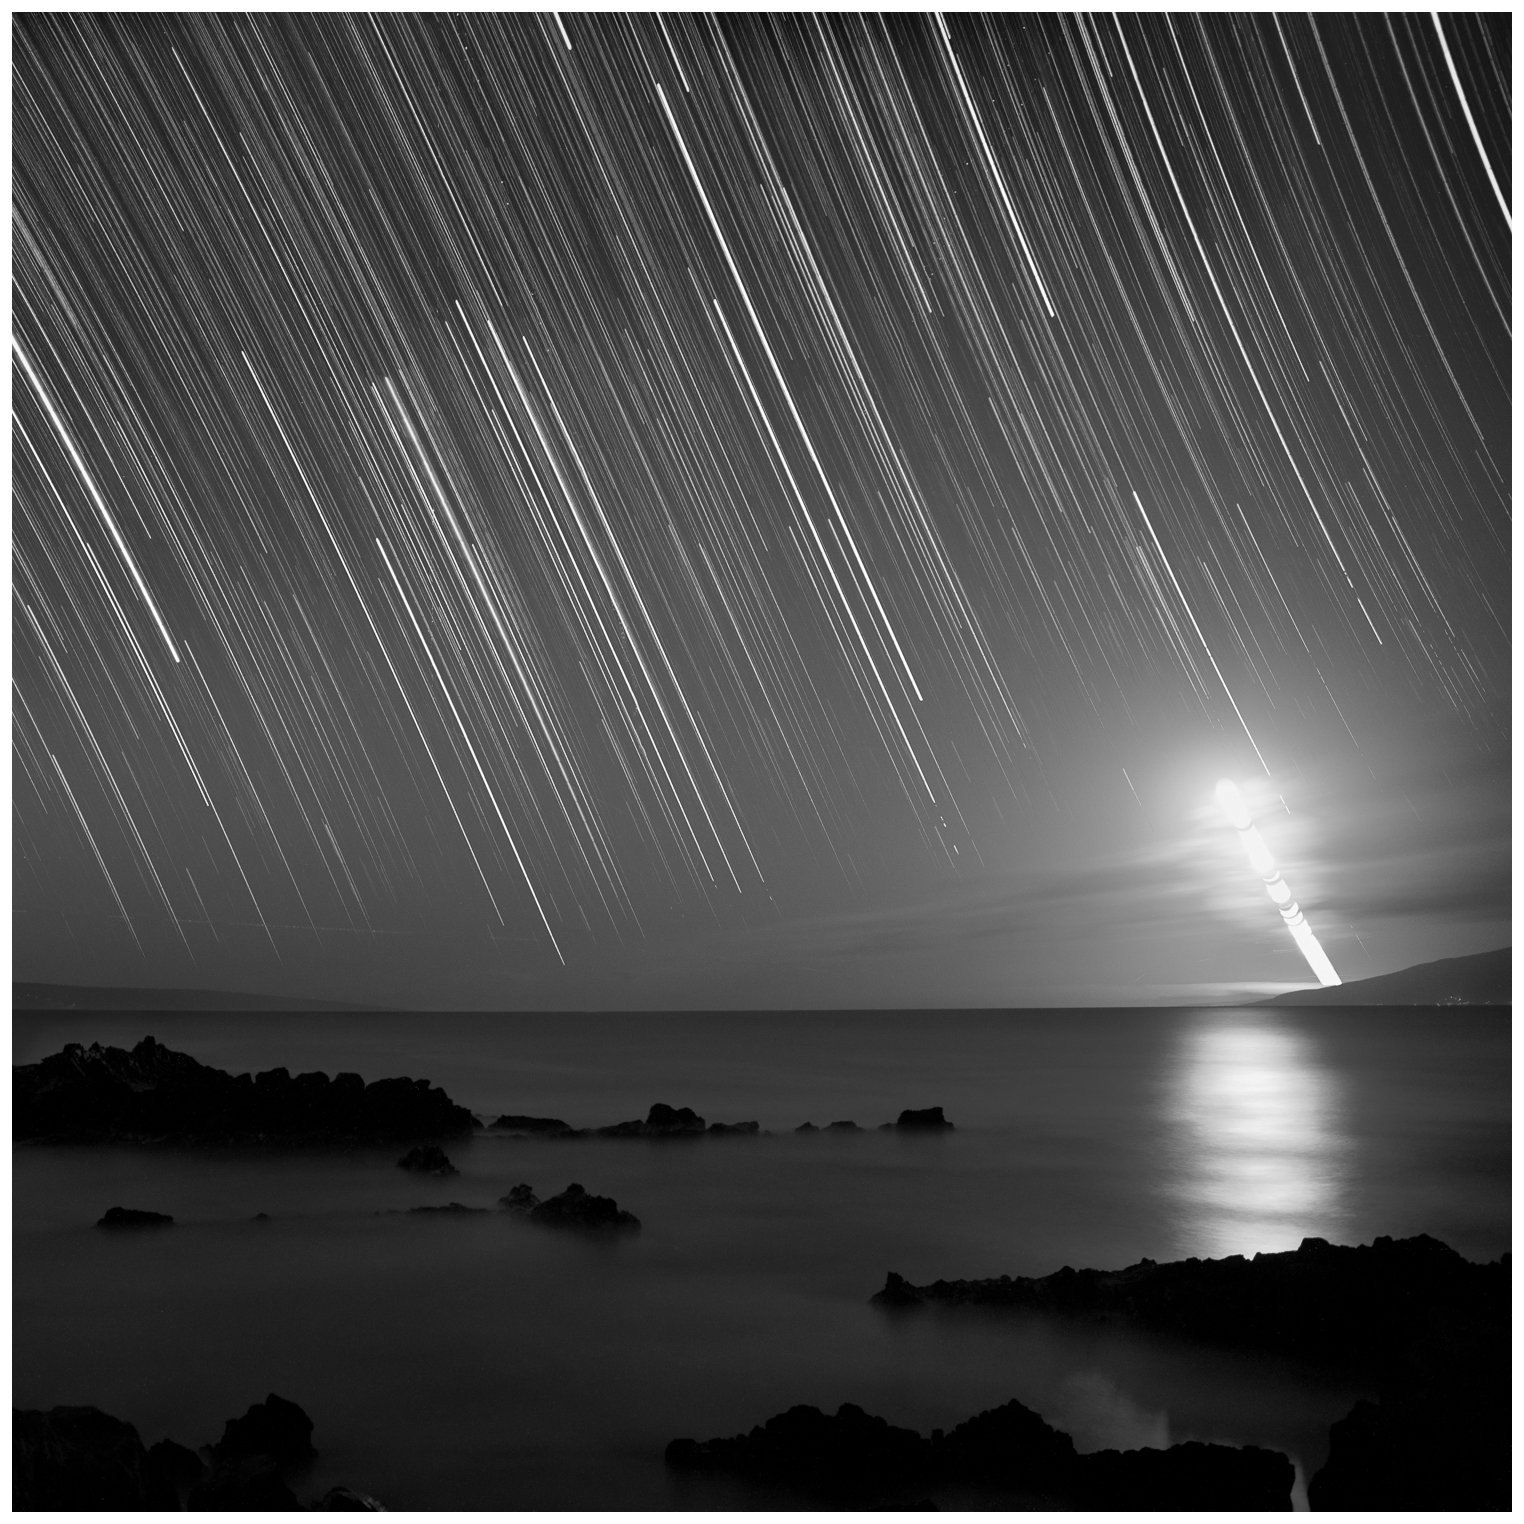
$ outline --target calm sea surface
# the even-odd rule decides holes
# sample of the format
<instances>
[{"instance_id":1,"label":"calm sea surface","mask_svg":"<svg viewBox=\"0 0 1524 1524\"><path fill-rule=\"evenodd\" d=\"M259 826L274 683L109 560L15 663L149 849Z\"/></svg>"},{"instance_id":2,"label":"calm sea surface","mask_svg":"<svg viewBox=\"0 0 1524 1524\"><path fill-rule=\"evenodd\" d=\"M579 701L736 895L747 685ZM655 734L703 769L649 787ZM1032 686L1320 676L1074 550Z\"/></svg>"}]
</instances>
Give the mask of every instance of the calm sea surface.
<instances>
[{"instance_id":1,"label":"calm sea surface","mask_svg":"<svg viewBox=\"0 0 1524 1524\"><path fill-rule=\"evenodd\" d=\"M134 1422L143 1438L200 1445L270 1390L299 1402L313 1418L321 1459L296 1489L304 1499L343 1481L398 1509L702 1509L758 1506L760 1495L667 1477L661 1455L669 1438L735 1433L801 1401L832 1410L846 1400L924 1433L1016 1397L1074 1436L1081 1450L1212 1440L1281 1448L1307 1476L1325 1459L1327 1427L1363 1392L1338 1376L1108 1331L960 1312L889 1318L867 1304L892 1268L915 1282L1293 1248L1307 1234L1347 1243L1428 1232L1477 1260L1509 1248L1509 1012L1477 1010L1177 1010L574 1016L108 1015L15 1018L16 1062L30 1062L73 1040L129 1046L147 1033L218 1068L424 1075L478 1113L527 1112L587 1127L644 1115L653 1101L692 1106L711 1121L757 1120L774 1135L661 1144L608 1140L556 1144L484 1137L447 1146L461 1174L445 1182L409 1177L393 1167L399 1149L266 1153L114 1148L21 1148L14 1161L14 1404L92 1404ZM451 1220L389 1213L450 1200L487 1207L522 1180L545 1197L575 1180L638 1214L645 1231L613 1243L554 1233L497 1214ZM108 1236L90 1225L113 1204L172 1213L172 1231ZM906 1107L943 1106L956 1132L922 1137L871 1131ZM796 1136L797 1124L852 1118L869 1132Z\"/></svg>"}]
</instances>

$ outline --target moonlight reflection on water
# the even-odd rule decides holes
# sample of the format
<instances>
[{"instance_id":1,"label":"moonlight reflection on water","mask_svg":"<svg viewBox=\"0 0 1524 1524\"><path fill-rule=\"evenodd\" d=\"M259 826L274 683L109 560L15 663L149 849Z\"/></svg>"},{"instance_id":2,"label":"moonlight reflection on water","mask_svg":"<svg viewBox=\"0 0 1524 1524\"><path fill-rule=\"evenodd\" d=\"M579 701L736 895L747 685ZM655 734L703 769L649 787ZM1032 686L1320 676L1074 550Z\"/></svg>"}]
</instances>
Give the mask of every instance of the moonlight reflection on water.
<instances>
[{"instance_id":1,"label":"moonlight reflection on water","mask_svg":"<svg viewBox=\"0 0 1524 1524\"><path fill-rule=\"evenodd\" d=\"M1346 1139L1340 1129L1338 1081L1321 1065L1315 1042L1270 1011L1211 1012L1182 1032L1180 1059L1169 1100L1169 1120L1177 1135L1176 1152L1180 1167L1171 1188L1179 1201L1184 1252L1210 1257L1294 1248L1305 1235L1335 1237L1344 1214Z\"/></svg>"}]
</instances>

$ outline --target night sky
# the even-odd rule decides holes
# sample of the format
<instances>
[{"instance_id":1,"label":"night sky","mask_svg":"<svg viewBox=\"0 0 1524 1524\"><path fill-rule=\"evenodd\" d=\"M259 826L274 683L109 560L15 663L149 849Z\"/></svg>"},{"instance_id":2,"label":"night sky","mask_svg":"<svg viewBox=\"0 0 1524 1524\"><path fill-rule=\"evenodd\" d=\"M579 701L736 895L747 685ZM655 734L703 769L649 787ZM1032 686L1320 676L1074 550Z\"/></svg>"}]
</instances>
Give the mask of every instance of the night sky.
<instances>
[{"instance_id":1,"label":"night sky","mask_svg":"<svg viewBox=\"0 0 1524 1524\"><path fill-rule=\"evenodd\" d=\"M1020 1005L1235 998L1313 981L1212 798L1220 776L1238 780L1316 933L1346 981L1509 941L1510 17L1302 16L571 15L23 15L13 25L14 968L17 979L234 989L446 1008Z\"/></svg>"}]
</instances>

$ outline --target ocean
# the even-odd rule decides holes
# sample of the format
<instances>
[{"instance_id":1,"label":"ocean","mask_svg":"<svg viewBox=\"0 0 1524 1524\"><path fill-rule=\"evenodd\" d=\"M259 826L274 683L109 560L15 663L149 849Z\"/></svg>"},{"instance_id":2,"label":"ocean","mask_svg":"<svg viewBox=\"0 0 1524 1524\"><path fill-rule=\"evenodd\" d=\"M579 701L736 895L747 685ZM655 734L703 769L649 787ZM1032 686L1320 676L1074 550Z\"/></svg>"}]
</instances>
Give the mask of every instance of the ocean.
<instances>
[{"instance_id":1,"label":"ocean","mask_svg":"<svg viewBox=\"0 0 1524 1524\"><path fill-rule=\"evenodd\" d=\"M396 1170L399 1148L281 1151L27 1146L14 1153L14 1400L19 1408L88 1403L135 1423L144 1442L211 1443L226 1420L275 1391L309 1412L320 1459L295 1488L304 1501L341 1482L400 1510L707 1510L787 1505L789 1499L716 1479L668 1476L661 1457L669 1439L738 1433L797 1403L859 1406L925 1433L1017 1397L1089 1450L1205 1440L1279 1448L1298 1464L1298 1503L1326 1455L1328 1426L1367 1390L1357 1375L1105 1329L954 1309L891 1317L868 1304L891 1269L916 1282L1294 1248L1307 1235L1347 1244L1428 1232L1475 1260L1510 1248L1510 1011L1497 1009L1270 1008L582 1015L16 1015L15 1061L32 1062L71 1040L130 1046L146 1034L230 1072L270 1068L427 1077L477 1113L525 1112L588 1127L643 1116L653 1102L692 1107L713 1122L759 1121L764 1135L686 1141L463 1139L445 1145L460 1175L440 1181ZM609 1241L550 1231L500 1213L458 1217L406 1215L413 1205L490 1205L521 1181L545 1198L574 1181L636 1213L644 1231ZM172 1213L172 1230L107 1235L91 1225L112 1205ZM941 1105L955 1131L918 1136L876 1130L904 1109ZM865 1131L800 1135L795 1127L846 1119Z\"/></svg>"}]
</instances>

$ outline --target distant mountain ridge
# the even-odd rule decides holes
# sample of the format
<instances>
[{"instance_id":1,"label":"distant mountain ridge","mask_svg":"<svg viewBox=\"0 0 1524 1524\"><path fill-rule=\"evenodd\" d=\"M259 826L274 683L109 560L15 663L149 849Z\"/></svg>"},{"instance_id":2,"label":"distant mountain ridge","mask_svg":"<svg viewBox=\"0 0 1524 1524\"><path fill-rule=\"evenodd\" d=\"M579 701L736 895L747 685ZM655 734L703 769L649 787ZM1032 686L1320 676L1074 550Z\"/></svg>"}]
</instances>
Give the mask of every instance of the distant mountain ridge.
<instances>
[{"instance_id":1,"label":"distant mountain ridge","mask_svg":"<svg viewBox=\"0 0 1524 1524\"><path fill-rule=\"evenodd\" d=\"M212 990L67 985L18 981L13 983L13 1009L20 1011L84 1011L196 1012L213 1011L272 1012L378 1012L393 1008L333 1000L320 1000Z\"/></svg>"},{"instance_id":2,"label":"distant mountain ridge","mask_svg":"<svg viewBox=\"0 0 1524 1524\"><path fill-rule=\"evenodd\" d=\"M1256 1004L1307 1006L1363 1005L1503 1006L1512 1005L1511 969L1513 951L1508 947L1484 953L1429 962L1392 973L1329 987L1290 992Z\"/></svg>"}]
</instances>

